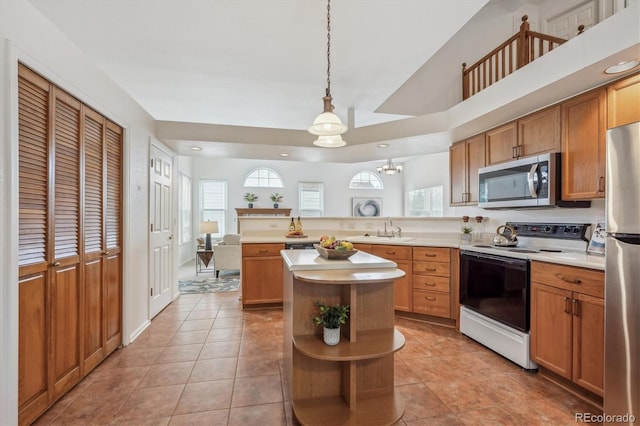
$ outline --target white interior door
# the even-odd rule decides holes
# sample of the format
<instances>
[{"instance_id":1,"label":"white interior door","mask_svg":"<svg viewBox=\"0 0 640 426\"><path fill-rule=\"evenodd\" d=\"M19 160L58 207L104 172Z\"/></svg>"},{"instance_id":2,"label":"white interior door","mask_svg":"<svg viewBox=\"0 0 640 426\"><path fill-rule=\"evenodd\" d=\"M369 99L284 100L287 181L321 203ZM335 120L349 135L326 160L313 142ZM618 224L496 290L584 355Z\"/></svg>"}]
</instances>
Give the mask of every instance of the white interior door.
<instances>
[{"instance_id":1,"label":"white interior door","mask_svg":"<svg viewBox=\"0 0 640 426\"><path fill-rule=\"evenodd\" d=\"M171 286L173 274L172 260L174 249L173 245L172 214L172 191L173 157L155 146L151 144L150 157L150 240L150 269L149 273L150 279L150 318L154 317L172 301L172 290Z\"/></svg>"}]
</instances>

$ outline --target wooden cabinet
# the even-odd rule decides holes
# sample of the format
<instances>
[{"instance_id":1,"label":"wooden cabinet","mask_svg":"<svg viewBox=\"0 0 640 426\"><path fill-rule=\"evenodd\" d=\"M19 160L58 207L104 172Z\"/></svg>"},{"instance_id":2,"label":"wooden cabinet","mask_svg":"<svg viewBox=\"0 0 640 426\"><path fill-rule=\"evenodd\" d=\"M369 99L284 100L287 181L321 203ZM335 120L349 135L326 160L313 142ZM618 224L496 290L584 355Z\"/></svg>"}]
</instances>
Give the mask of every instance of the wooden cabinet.
<instances>
[{"instance_id":1,"label":"wooden cabinet","mask_svg":"<svg viewBox=\"0 0 640 426\"><path fill-rule=\"evenodd\" d=\"M242 244L242 271L241 275L242 283L242 300L243 308L247 308L274 305L281 305L283 300L283 266L280 251L284 249L284 244L278 243L270 243L266 244Z\"/></svg>"},{"instance_id":2,"label":"wooden cabinet","mask_svg":"<svg viewBox=\"0 0 640 426\"><path fill-rule=\"evenodd\" d=\"M517 123L514 121L490 130L486 132L486 155L487 165L499 163L511 160L519 157L518 152Z\"/></svg>"},{"instance_id":3,"label":"wooden cabinet","mask_svg":"<svg viewBox=\"0 0 640 426\"><path fill-rule=\"evenodd\" d=\"M412 248L408 246L384 245L371 245L371 253L377 256L396 262L398 268L405 272L405 276L395 280L394 289L394 309L402 311L411 312L413 308L412 297L412 284L411 280L412 274Z\"/></svg>"},{"instance_id":4,"label":"wooden cabinet","mask_svg":"<svg viewBox=\"0 0 640 426\"><path fill-rule=\"evenodd\" d=\"M485 157L485 135L481 134L455 144L450 147L450 205L470 205L477 204L479 192L478 173L478 168L486 166Z\"/></svg>"},{"instance_id":5,"label":"wooden cabinet","mask_svg":"<svg viewBox=\"0 0 640 426\"><path fill-rule=\"evenodd\" d=\"M412 279L413 295L413 312L446 318L455 318L455 315L452 317L450 274L451 271L450 266L451 256L449 248L424 247L413 247L413 275Z\"/></svg>"},{"instance_id":6,"label":"wooden cabinet","mask_svg":"<svg viewBox=\"0 0 640 426\"><path fill-rule=\"evenodd\" d=\"M18 73L19 125L19 254L19 299L18 398L20 423L31 423L101 361L121 344L122 290L121 234L122 230L122 129L60 89L20 64Z\"/></svg>"},{"instance_id":7,"label":"wooden cabinet","mask_svg":"<svg viewBox=\"0 0 640 426\"><path fill-rule=\"evenodd\" d=\"M548 152L560 152L561 148L561 107L558 105L529 115L518 120L518 142L516 150L519 154L518 157L526 157Z\"/></svg>"},{"instance_id":8,"label":"wooden cabinet","mask_svg":"<svg viewBox=\"0 0 640 426\"><path fill-rule=\"evenodd\" d=\"M505 162L522 157L526 157L548 152L559 152L561 148L561 111L560 106L554 106L537 112L530 114L515 121L508 123L486 132L486 153L487 165Z\"/></svg>"},{"instance_id":9,"label":"wooden cabinet","mask_svg":"<svg viewBox=\"0 0 640 426\"><path fill-rule=\"evenodd\" d=\"M531 358L540 365L572 381L595 394L603 396L604 352L604 273L600 271L539 262L531 262Z\"/></svg>"},{"instance_id":10,"label":"wooden cabinet","mask_svg":"<svg viewBox=\"0 0 640 426\"><path fill-rule=\"evenodd\" d=\"M291 401L292 410L299 423L305 425L370 425L393 425L403 416L404 404L394 388L394 354L405 345L405 337L394 328L394 308L391 301L394 296L394 281L400 273L396 268L377 269L367 269L367 274L358 274L357 270L334 270L286 271L283 317L284 348L283 353L283 375L285 398ZM318 299L328 305L350 304L350 313L346 324L341 327L341 341L335 346L326 345L322 339L322 327L317 327L311 319L318 313L314 305Z\"/></svg>"},{"instance_id":11,"label":"wooden cabinet","mask_svg":"<svg viewBox=\"0 0 640 426\"><path fill-rule=\"evenodd\" d=\"M640 74L636 74L610 84L607 88L607 128L611 128L620 126L631 123L640 121Z\"/></svg>"},{"instance_id":12,"label":"wooden cabinet","mask_svg":"<svg viewBox=\"0 0 640 426\"><path fill-rule=\"evenodd\" d=\"M571 99L562 104L562 124L563 128L562 149L562 199L566 201L600 198L605 197L606 106L606 88L600 88Z\"/></svg>"}]
</instances>

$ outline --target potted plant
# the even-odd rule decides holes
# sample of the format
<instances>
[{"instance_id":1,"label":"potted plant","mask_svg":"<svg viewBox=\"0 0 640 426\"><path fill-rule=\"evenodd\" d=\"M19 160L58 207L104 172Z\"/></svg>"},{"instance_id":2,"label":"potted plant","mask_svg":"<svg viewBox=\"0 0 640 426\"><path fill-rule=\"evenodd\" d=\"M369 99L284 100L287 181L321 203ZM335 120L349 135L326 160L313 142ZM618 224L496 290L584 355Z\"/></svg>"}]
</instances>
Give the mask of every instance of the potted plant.
<instances>
[{"instance_id":1,"label":"potted plant","mask_svg":"<svg viewBox=\"0 0 640 426\"><path fill-rule=\"evenodd\" d=\"M283 199L283 195L280 194L276 192L276 193L271 194L271 197L270 197L274 204L273 206L274 208L278 208L278 203L282 201Z\"/></svg>"},{"instance_id":2,"label":"potted plant","mask_svg":"<svg viewBox=\"0 0 640 426\"><path fill-rule=\"evenodd\" d=\"M258 196L256 194L247 192L244 196L244 200L248 202L248 208L253 208L253 203L258 200Z\"/></svg>"},{"instance_id":3,"label":"potted plant","mask_svg":"<svg viewBox=\"0 0 640 426\"><path fill-rule=\"evenodd\" d=\"M472 228L467 226L463 226L462 229L462 241L465 242L471 242L472 240L472 234L473 230Z\"/></svg>"},{"instance_id":4,"label":"potted plant","mask_svg":"<svg viewBox=\"0 0 640 426\"><path fill-rule=\"evenodd\" d=\"M324 327L323 336L324 342L328 345L337 345L340 340L340 325L345 324L349 311L349 305L343 305L327 306L318 300L315 304L319 311L319 315L314 318L315 325L321 325Z\"/></svg>"}]
</instances>

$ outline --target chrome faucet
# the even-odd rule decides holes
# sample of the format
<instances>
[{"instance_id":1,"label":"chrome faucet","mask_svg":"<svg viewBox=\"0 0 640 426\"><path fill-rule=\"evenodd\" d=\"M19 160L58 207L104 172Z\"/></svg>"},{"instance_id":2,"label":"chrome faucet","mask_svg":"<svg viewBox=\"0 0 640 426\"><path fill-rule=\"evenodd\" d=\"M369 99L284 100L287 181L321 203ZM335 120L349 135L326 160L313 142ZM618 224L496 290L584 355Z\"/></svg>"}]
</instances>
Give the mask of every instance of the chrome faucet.
<instances>
[{"instance_id":1,"label":"chrome faucet","mask_svg":"<svg viewBox=\"0 0 640 426\"><path fill-rule=\"evenodd\" d=\"M378 236L389 237L394 237L395 233L393 229L393 223L391 217L386 217L384 223L384 232L381 236L380 231L378 231ZM387 228L387 224L389 225L390 233L389 232ZM398 229L400 230L399 226Z\"/></svg>"}]
</instances>

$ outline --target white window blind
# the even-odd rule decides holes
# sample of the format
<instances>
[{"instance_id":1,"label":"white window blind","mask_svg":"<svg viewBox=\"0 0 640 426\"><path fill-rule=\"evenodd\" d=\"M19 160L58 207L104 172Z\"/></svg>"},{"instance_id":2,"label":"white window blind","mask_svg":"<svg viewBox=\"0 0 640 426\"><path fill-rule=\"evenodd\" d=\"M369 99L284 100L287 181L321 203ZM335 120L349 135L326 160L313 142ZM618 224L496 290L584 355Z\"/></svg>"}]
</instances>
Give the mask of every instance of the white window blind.
<instances>
[{"instance_id":1,"label":"white window blind","mask_svg":"<svg viewBox=\"0 0 640 426\"><path fill-rule=\"evenodd\" d=\"M367 171L362 171L353 176L349 184L349 189L383 189L383 184L381 180L378 176L371 172Z\"/></svg>"},{"instance_id":2,"label":"white window blind","mask_svg":"<svg viewBox=\"0 0 640 426\"><path fill-rule=\"evenodd\" d=\"M218 228L219 232L216 234L212 234L212 238L221 238L226 232L227 202L227 182L219 180L200 180L200 190L201 198L200 202L201 210L201 221L209 220L218 222Z\"/></svg>"},{"instance_id":3,"label":"white window blind","mask_svg":"<svg viewBox=\"0 0 640 426\"><path fill-rule=\"evenodd\" d=\"M247 187L264 187L281 188L283 187L283 183L282 179L278 173L271 169L267 168L258 168L253 170L249 173L245 179L244 186Z\"/></svg>"},{"instance_id":4,"label":"white window blind","mask_svg":"<svg viewBox=\"0 0 640 426\"><path fill-rule=\"evenodd\" d=\"M323 183L319 182L299 182L299 208L300 216L307 217L313 216L317 217L323 215Z\"/></svg>"},{"instance_id":5,"label":"white window blind","mask_svg":"<svg viewBox=\"0 0 640 426\"><path fill-rule=\"evenodd\" d=\"M192 238L192 191L191 178L183 174L180 174L180 185L179 189L180 193L179 200L180 200L179 207L180 214L179 215L179 244L190 242Z\"/></svg>"}]
</instances>

